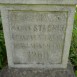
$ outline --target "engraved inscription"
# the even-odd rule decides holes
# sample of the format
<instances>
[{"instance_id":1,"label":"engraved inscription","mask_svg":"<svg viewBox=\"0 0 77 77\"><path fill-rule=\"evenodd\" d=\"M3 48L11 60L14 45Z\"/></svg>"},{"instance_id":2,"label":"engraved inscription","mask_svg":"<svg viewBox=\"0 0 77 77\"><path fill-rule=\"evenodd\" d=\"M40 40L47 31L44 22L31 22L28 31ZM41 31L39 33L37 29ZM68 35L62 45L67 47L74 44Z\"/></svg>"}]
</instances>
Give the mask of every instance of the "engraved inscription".
<instances>
[{"instance_id":1,"label":"engraved inscription","mask_svg":"<svg viewBox=\"0 0 77 77\"><path fill-rule=\"evenodd\" d=\"M60 64L62 61L63 50L64 46L65 36L67 24L67 12L40 12L24 11L9 11L9 21L11 20L9 28L10 32L10 39L12 40L13 48L14 48L13 55L13 59L14 63L19 64L48 64Z\"/></svg>"}]
</instances>

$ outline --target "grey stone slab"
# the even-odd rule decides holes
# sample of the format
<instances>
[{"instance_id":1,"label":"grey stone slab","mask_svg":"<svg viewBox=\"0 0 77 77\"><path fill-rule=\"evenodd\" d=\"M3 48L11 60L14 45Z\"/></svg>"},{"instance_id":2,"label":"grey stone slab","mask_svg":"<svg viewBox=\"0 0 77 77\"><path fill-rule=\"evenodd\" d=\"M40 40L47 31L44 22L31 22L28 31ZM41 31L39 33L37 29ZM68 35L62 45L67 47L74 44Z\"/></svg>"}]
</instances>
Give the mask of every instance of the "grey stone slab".
<instances>
[{"instance_id":1,"label":"grey stone slab","mask_svg":"<svg viewBox=\"0 0 77 77\"><path fill-rule=\"evenodd\" d=\"M0 3L7 4L77 4L77 0L0 0Z\"/></svg>"},{"instance_id":2,"label":"grey stone slab","mask_svg":"<svg viewBox=\"0 0 77 77\"><path fill-rule=\"evenodd\" d=\"M5 38L6 50L7 48L8 65L9 67L24 68L65 68L67 67L69 52L71 40L72 34L73 24L74 20L75 6L77 2L77 0L0 0L0 6L2 19L3 29Z\"/></svg>"},{"instance_id":3,"label":"grey stone slab","mask_svg":"<svg viewBox=\"0 0 77 77\"><path fill-rule=\"evenodd\" d=\"M62 68L58 69L60 68L56 69L35 69L29 68L31 69L21 68L11 68L5 67L0 73L1 76L0 77L75 77L75 76L72 65L69 63L67 69L60 69Z\"/></svg>"},{"instance_id":4,"label":"grey stone slab","mask_svg":"<svg viewBox=\"0 0 77 77\"><path fill-rule=\"evenodd\" d=\"M30 64L48 64L46 63L51 64L60 64L62 60L63 49L65 40L65 33L67 25L67 22L66 22L68 14L66 13L68 12L40 12L32 11L34 12L28 11L9 11L9 21L11 25L9 25L10 31L11 35L10 33L11 38L9 39L13 39L14 46L13 57L13 62L16 64L27 64L25 63Z\"/></svg>"},{"instance_id":5,"label":"grey stone slab","mask_svg":"<svg viewBox=\"0 0 77 77\"><path fill-rule=\"evenodd\" d=\"M4 33L6 46L7 51L8 63L9 67L26 68L45 68L65 68L67 67L69 52L71 39L73 26L74 17L75 5L67 6L63 5L1 5L1 11L3 26Z\"/></svg>"}]
</instances>

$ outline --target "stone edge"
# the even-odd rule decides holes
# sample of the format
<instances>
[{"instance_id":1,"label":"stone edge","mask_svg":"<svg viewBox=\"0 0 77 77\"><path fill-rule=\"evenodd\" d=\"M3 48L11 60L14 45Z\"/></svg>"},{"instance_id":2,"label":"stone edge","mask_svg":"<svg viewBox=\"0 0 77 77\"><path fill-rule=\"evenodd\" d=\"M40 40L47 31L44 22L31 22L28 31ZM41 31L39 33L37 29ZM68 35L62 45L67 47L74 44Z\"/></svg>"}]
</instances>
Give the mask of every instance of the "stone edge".
<instances>
[{"instance_id":1,"label":"stone edge","mask_svg":"<svg viewBox=\"0 0 77 77\"><path fill-rule=\"evenodd\" d=\"M76 5L77 4L77 0L59 0L61 1L53 0L0 0L0 4L59 4L63 5L61 4L66 5L70 5L68 4L72 5Z\"/></svg>"}]
</instances>

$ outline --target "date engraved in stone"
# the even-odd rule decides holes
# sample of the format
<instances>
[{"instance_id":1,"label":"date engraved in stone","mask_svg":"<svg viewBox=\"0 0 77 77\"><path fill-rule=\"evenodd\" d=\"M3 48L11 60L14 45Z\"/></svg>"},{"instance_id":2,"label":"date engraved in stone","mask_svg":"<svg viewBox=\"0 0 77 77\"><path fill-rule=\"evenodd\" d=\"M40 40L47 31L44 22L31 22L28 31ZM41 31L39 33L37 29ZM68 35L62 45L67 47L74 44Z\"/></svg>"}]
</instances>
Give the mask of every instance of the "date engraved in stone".
<instances>
[{"instance_id":1,"label":"date engraved in stone","mask_svg":"<svg viewBox=\"0 0 77 77\"><path fill-rule=\"evenodd\" d=\"M9 11L9 20L11 20L9 28L10 32L10 39L12 40L14 49L13 54L14 52L13 59L14 63L17 64L22 64L20 63L26 64L26 63L32 64L36 63L34 64L48 64L46 63L53 64L51 63L56 64L60 64L62 60L63 49L64 45L65 36L67 24L67 13L65 12L39 12L23 11Z\"/></svg>"}]
</instances>

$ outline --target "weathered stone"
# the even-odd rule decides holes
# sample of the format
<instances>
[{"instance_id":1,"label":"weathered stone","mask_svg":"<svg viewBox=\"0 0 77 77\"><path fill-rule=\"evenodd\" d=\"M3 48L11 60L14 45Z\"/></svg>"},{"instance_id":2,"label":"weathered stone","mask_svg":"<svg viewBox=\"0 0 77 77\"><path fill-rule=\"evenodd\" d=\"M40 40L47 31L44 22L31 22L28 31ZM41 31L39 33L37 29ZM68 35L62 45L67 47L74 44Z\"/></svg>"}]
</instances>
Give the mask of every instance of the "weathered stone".
<instances>
[{"instance_id":1,"label":"weathered stone","mask_svg":"<svg viewBox=\"0 0 77 77\"><path fill-rule=\"evenodd\" d=\"M2 19L3 25L4 34L5 38L6 47L7 51L8 63L9 67L26 68L65 68L67 67L69 52L71 39L73 26L74 16L75 10L76 0L0 0L0 6ZM31 4L35 4L36 5L31 5ZM26 5L23 5L24 4ZM38 5L39 4L41 5ZM49 5L50 4L52 5Z\"/></svg>"},{"instance_id":2,"label":"weathered stone","mask_svg":"<svg viewBox=\"0 0 77 77\"><path fill-rule=\"evenodd\" d=\"M0 73L0 77L75 77L72 66L71 64L68 64L68 68L66 69L60 69L62 68L58 69L60 68L56 69L32 69L28 68L30 69L22 68L11 68L5 67Z\"/></svg>"},{"instance_id":3,"label":"weathered stone","mask_svg":"<svg viewBox=\"0 0 77 77\"><path fill-rule=\"evenodd\" d=\"M77 0L0 0L0 3L5 4L66 4L64 5L69 4L73 4L71 5L76 4L77 4Z\"/></svg>"}]
</instances>

